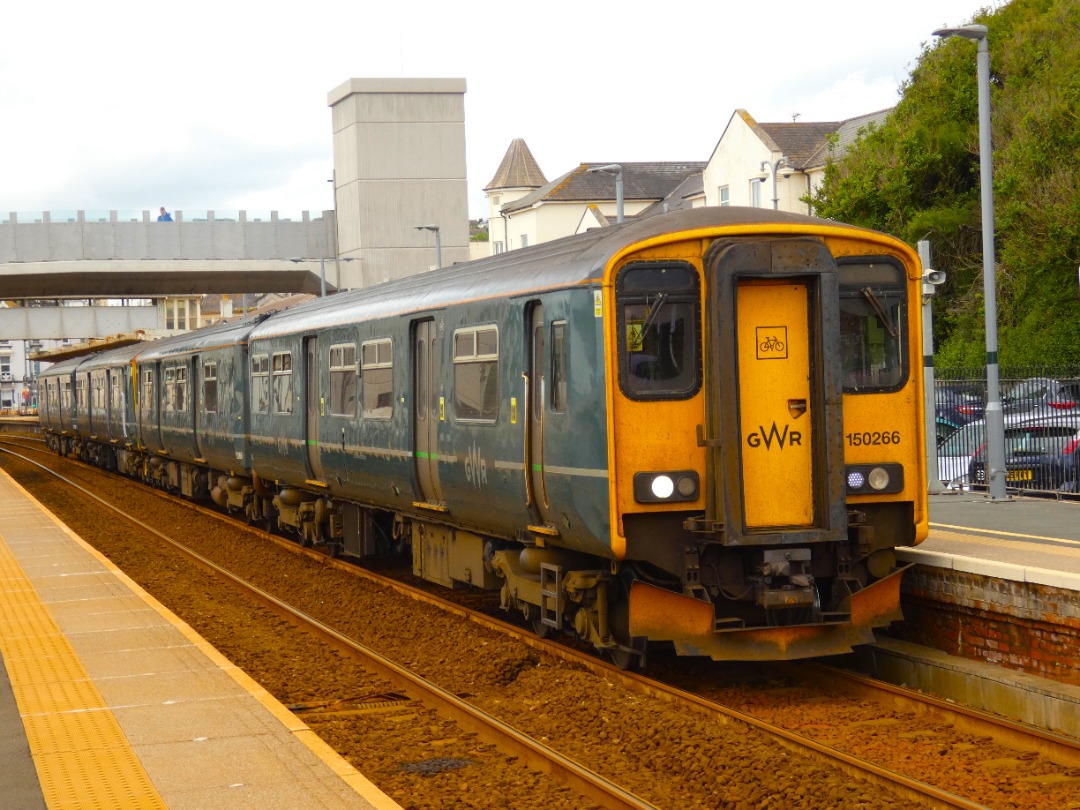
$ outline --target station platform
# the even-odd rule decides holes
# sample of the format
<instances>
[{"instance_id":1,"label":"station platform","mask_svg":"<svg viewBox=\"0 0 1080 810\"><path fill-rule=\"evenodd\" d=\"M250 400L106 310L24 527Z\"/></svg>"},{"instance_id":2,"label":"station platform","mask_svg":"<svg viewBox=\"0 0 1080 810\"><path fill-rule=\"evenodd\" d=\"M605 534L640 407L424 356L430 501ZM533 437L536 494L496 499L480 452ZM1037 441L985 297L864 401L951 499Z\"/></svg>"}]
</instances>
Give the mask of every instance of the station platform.
<instances>
[{"instance_id":1,"label":"station platform","mask_svg":"<svg viewBox=\"0 0 1080 810\"><path fill-rule=\"evenodd\" d=\"M330 748L274 698L59 521L4 472L0 471L0 648L0 806L16 808L349 808L387 810L398 806Z\"/></svg>"},{"instance_id":2,"label":"station platform","mask_svg":"<svg viewBox=\"0 0 1080 810\"><path fill-rule=\"evenodd\" d=\"M899 549L897 555L901 561L1071 590L1080 592L1080 502L1018 497L994 502L984 493L954 490L929 496L930 529L928 538L914 549Z\"/></svg>"}]
</instances>

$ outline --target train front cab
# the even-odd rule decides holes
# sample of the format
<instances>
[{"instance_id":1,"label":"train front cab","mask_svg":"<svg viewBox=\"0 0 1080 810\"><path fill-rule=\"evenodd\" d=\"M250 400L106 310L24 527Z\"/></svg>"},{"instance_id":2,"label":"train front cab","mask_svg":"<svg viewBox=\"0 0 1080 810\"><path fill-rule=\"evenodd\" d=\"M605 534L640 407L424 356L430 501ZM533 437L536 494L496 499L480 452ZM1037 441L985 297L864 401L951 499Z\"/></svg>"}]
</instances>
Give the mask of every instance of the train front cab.
<instances>
[{"instance_id":1,"label":"train front cab","mask_svg":"<svg viewBox=\"0 0 1080 810\"><path fill-rule=\"evenodd\" d=\"M873 640L872 629L899 618L899 579L892 547L918 543L926 534L925 463L922 458L921 375L911 373L918 360L917 258L899 241L846 227L814 226L811 231L773 227L772 232L712 239L689 236L617 258L608 279L615 327L611 332L611 492L614 553L628 599L628 632L633 638L672 641L679 653L737 660L793 658L836 654Z\"/></svg>"}]
</instances>

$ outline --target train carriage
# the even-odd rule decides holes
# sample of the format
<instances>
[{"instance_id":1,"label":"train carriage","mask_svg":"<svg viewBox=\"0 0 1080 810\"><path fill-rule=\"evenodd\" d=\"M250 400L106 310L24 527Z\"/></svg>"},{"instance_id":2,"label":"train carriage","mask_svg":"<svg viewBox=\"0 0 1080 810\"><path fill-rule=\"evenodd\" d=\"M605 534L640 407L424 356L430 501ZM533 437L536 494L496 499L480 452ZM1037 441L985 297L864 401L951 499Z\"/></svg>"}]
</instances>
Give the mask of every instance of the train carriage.
<instances>
[{"instance_id":1,"label":"train carriage","mask_svg":"<svg viewBox=\"0 0 1080 810\"><path fill-rule=\"evenodd\" d=\"M75 370L87 358L77 357L55 363L44 371L41 376L41 383L44 393L41 403L40 416L42 427L46 434L46 440L53 449L70 452L73 439L77 436L76 405L74 379Z\"/></svg>"},{"instance_id":2,"label":"train carriage","mask_svg":"<svg viewBox=\"0 0 1080 810\"><path fill-rule=\"evenodd\" d=\"M252 479L247 422L247 336L259 319L249 318L163 339L142 348L135 360L135 374L138 384L139 439L146 456L146 477L156 484L195 497L212 495L217 502L239 512L251 503L255 485Z\"/></svg>"}]
</instances>

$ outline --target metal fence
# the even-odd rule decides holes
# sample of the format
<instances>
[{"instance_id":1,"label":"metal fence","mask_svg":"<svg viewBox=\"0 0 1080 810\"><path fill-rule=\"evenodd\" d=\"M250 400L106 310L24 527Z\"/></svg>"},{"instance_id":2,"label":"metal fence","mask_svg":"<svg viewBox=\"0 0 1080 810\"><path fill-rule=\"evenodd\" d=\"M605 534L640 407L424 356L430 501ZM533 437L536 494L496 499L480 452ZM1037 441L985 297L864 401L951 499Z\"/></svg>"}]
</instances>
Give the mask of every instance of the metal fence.
<instances>
[{"instance_id":1,"label":"metal fence","mask_svg":"<svg viewBox=\"0 0 1080 810\"><path fill-rule=\"evenodd\" d=\"M1001 367L1000 390L1005 427L1006 489L1012 493L1080 499L1080 366ZM935 368L935 413L937 429L938 478L947 488L986 489L984 412L986 400L985 368Z\"/></svg>"}]
</instances>

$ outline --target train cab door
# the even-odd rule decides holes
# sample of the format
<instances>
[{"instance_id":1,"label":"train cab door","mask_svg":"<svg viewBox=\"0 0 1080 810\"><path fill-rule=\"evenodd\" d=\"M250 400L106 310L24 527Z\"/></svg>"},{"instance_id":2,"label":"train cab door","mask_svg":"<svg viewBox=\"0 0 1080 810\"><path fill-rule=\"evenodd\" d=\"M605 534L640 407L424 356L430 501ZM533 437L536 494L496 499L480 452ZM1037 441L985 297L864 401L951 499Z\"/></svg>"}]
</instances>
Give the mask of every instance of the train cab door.
<instances>
[{"instance_id":1,"label":"train cab door","mask_svg":"<svg viewBox=\"0 0 1080 810\"><path fill-rule=\"evenodd\" d=\"M321 394L318 342L316 337L305 338L305 398L306 402L305 425L308 470L311 477L320 482L323 478L323 470L319 440L320 436L320 419L325 399Z\"/></svg>"},{"instance_id":2,"label":"train cab door","mask_svg":"<svg viewBox=\"0 0 1080 810\"><path fill-rule=\"evenodd\" d=\"M443 498L439 477L438 425L443 416L444 403L438 397L439 363L439 346L436 325L432 319L414 323L412 367L414 376L413 401L415 453L415 472L421 501L426 504L435 505L442 504Z\"/></svg>"},{"instance_id":3,"label":"train cab door","mask_svg":"<svg viewBox=\"0 0 1080 810\"><path fill-rule=\"evenodd\" d=\"M545 393L547 382L547 353L545 349L544 312L542 303L536 302L529 307L527 319L529 331L526 343L527 348L526 405L527 412L525 421L526 435L526 448L525 452L527 495L532 514L537 523L549 527L553 525L547 494L544 466L544 441Z\"/></svg>"},{"instance_id":4,"label":"train cab door","mask_svg":"<svg viewBox=\"0 0 1080 810\"><path fill-rule=\"evenodd\" d=\"M836 263L821 240L791 237L736 240L715 243L708 265L711 278L710 313L713 323L709 364L713 383L707 391L709 433L720 439L713 452L710 499L714 517L732 543L839 541L847 536L843 493L842 392L840 377L839 300Z\"/></svg>"}]
</instances>

